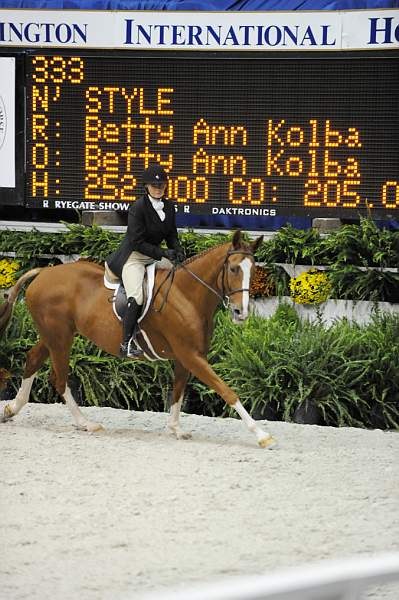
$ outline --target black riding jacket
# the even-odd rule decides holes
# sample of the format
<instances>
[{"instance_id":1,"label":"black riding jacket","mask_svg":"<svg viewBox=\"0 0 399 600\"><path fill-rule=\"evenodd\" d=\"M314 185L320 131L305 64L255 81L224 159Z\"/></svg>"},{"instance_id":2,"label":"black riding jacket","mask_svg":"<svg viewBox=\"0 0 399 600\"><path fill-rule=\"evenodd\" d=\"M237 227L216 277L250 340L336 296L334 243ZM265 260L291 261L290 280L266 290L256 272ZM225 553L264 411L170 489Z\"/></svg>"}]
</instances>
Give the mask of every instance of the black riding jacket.
<instances>
[{"instance_id":1,"label":"black riding jacket","mask_svg":"<svg viewBox=\"0 0 399 600\"><path fill-rule=\"evenodd\" d=\"M123 267L132 251L137 251L156 260L160 260L164 256L160 247L161 242L166 241L167 247L176 250L181 250L178 238L175 217L175 209L174 204L170 201L163 198L165 218L162 222L147 195L146 194L130 206L128 213L128 226L126 234L117 250L106 258L107 263L112 272L119 277L121 277Z\"/></svg>"}]
</instances>

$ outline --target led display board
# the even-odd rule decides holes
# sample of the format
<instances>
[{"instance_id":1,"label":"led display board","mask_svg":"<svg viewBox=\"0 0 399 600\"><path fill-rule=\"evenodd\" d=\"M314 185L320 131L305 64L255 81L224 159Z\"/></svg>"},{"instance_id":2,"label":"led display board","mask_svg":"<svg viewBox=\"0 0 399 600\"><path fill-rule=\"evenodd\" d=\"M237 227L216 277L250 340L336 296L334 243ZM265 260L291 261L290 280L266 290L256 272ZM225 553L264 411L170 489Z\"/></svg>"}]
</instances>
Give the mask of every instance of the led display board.
<instances>
[{"instance_id":1,"label":"led display board","mask_svg":"<svg viewBox=\"0 0 399 600\"><path fill-rule=\"evenodd\" d=\"M142 194L141 173L151 162L158 161L169 173L168 196L175 202L179 212L190 214L254 216L352 216L369 211L377 218L398 217L399 202L399 57L397 52L372 54L368 52L268 55L253 52L230 55L223 52L146 53L86 52L78 55L70 52L45 53L36 50L26 55L26 206L41 208L104 210L126 209Z\"/></svg>"}]
</instances>

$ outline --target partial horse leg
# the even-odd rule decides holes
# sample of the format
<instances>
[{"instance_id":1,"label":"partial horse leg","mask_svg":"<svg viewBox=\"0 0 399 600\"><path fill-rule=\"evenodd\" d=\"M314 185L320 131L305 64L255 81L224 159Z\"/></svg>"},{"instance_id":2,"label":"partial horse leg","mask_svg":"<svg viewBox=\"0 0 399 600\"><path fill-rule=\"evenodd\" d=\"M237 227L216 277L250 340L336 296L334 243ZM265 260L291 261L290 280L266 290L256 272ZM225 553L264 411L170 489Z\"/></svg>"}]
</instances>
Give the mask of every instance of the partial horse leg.
<instances>
[{"instance_id":1,"label":"partial horse leg","mask_svg":"<svg viewBox=\"0 0 399 600\"><path fill-rule=\"evenodd\" d=\"M38 371L48 357L50 353L42 340L41 340L28 352L22 382L15 398L5 406L3 419L7 420L17 415L24 406L28 403L31 389L36 372Z\"/></svg>"},{"instance_id":2,"label":"partial horse leg","mask_svg":"<svg viewBox=\"0 0 399 600\"><path fill-rule=\"evenodd\" d=\"M67 383L69 368L69 359L71 344L72 346L73 336L68 338L58 339L57 344L58 348L50 348L50 356L54 373L54 384L57 391L63 398L75 421L77 428L83 430L90 432L95 432L104 429L102 425L88 420L81 411L75 400Z\"/></svg>"},{"instance_id":3,"label":"partial horse leg","mask_svg":"<svg viewBox=\"0 0 399 600\"><path fill-rule=\"evenodd\" d=\"M171 433L174 434L177 439L189 439L192 435L188 433L184 433L180 426L179 420L182 403L184 396L184 392L189 376L189 371L186 369L176 360L175 362L174 381L170 411L170 416L168 422L168 427Z\"/></svg>"},{"instance_id":4,"label":"partial horse leg","mask_svg":"<svg viewBox=\"0 0 399 600\"><path fill-rule=\"evenodd\" d=\"M253 432L256 436L258 444L263 448L275 446L275 440L269 433L264 431L248 413L241 403L238 396L230 387L225 384L221 378L217 375L204 357L200 355L191 355L188 351L186 357L182 357L182 362L187 369L191 371L194 375L204 383L213 389L222 397L224 401L235 409L247 426L249 430Z\"/></svg>"},{"instance_id":5,"label":"partial horse leg","mask_svg":"<svg viewBox=\"0 0 399 600\"><path fill-rule=\"evenodd\" d=\"M66 383L64 394L62 394L64 400L66 404L70 410L75 422L78 429L90 432L95 432L103 430L104 428L101 424L88 420L81 411L74 398L72 394L71 390Z\"/></svg>"}]
</instances>

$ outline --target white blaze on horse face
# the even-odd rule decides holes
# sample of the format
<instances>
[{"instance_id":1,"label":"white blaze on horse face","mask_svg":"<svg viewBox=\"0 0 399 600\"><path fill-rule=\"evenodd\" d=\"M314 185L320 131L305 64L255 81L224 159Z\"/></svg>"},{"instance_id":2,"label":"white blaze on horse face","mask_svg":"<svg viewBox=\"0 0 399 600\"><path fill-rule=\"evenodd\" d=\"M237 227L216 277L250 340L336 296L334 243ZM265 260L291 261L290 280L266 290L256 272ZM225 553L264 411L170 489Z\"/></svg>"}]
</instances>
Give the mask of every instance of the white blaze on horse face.
<instances>
[{"instance_id":1,"label":"white blaze on horse face","mask_svg":"<svg viewBox=\"0 0 399 600\"><path fill-rule=\"evenodd\" d=\"M245 258L241 261L240 266L243 272L242 288L245 290L249 290L252 262L249 258ZM241 318L244 319L248 318L249 308L249 291L242 291L242 314Z\"/></svg>"}]
</instances>

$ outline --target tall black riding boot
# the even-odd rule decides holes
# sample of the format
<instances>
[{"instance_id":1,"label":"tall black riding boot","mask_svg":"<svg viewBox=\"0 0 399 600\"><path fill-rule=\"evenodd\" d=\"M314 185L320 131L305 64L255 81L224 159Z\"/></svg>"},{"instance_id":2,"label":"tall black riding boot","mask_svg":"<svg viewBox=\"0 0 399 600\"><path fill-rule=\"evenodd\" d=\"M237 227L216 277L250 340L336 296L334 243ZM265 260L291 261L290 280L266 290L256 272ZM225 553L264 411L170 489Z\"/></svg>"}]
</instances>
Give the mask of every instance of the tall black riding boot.
<instances>
[{"instance_id":1,"label":"tall black riding boot","mask_svg":"<svg viewBox=\"0 0 399 600\"><path fill-rule=\"evenodd\" d=\"M122 343L120 347L120 357L127 357L128 355L129 342L134 333L140 309L140 306L138 305L133 297L129 297L127 304L126 312L124 316L122 325L123 329L123 339ZM134 346L132 345L129 355L129 357L142 356L142 352Z\"/></svg>"}]
</instances>

